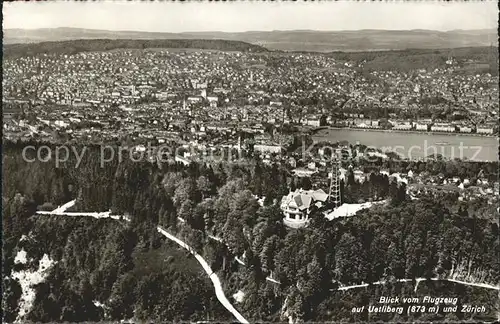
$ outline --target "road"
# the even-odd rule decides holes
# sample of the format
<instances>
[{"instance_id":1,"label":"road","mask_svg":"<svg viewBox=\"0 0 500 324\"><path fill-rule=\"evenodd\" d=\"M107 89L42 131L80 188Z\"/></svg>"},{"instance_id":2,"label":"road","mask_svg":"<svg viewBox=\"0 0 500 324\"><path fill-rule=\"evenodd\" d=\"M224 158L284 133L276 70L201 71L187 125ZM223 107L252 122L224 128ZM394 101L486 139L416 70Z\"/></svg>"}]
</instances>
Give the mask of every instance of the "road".
<instances>
[{"instance_id":1,"label":"road","mask_svg":"<svg viewBox=\"0 0 500 324\"><path fill-rule=\"evenodd\" d=\"M157 228L160 233L171 240L175 242L190 252L198 261L202 266L205 271L209 276L214 286L216 292L216 296L223 306L237 318L240 323L249 323L233 306L226 297L224 293L222 288L221 283L218 277L213 271L208 264L201 255L197 254L190 246L181 240L169 233L159 226Z\"/></svg>"},{"instance_id":2,"label":"road","mask_svg":"<svg viewBox=\"0 0 500 324\"><path fill-rule=\"evenodd\" d=\"M416 281L415 290L416 292L419 282L428 280L435 281L445 281L452 282L469 286L479 287L489 289L500 290L500 286L494 286L490 284L482 283L478 283L468 282L457 280L453 278L433 278L429 279L425 278L419 278L411 279L398 279L397 282L411 282L414 280ZM377 281L370 284L366 283L359 284L355 285L346 286L342 286L336 289L332 289L331 291L344 291L352 289L367 287L370 285L381 285L386 284L386 281ZM208 235L208 237L224 244L223 240L220 238L212 235ZM280 285L280 282L268 276L266 280ZM243 261L236 257L235 256L236 261L240 264L245 265Z\"/></svg>"},{"instance_id":3,"label":"road","mask_svg":"<svg viewBox=\"0 0 500 324\"><path fill-rule=\"evenodd\" d=\"M178 244L180 246L189 251L197 260L201 265L206 273L207 273L213 284L216 294L216 296L220 303L241 323L248 323L248 321L238 312L227 298L224 293L220 280L203 257L194 251L194 249L186 243L168 232L159 225L157 229L159 233ZM117 220L122 219L127 221L131 220L127 217L123 217L115 215L110 215L110 212L80 212L76 213L72 212L65 212L66 209L74 205L75 201L72 201L60 207L51 212L38 212L35 214L42 215L78 216L81 217L108 218L112 218Z\"/></svg>"},{"instance_id":4,"label":"road","mask_svg":"<svg viewBox=\"0 0 500 324\"><path fill-rule=\"evenodd\" d=\"M221 304L241 323L249 323L234 307L227 298L224 293L220 280L203 257L194 251L194 249L186 243L168 232L160 226L156 227L160 234L173 241L191 253L201 265L211 280L213 284L217 297ZM75 201L74 200L65 204L50 212L44 212L40 211L35 214L42 215L52 215L73 216L103 218L112 218L116 220L123 220L130 221L129 217L125 217L116 215L110 215L110 212L65 212L66 209L74 205ZM500 286L496 286L485 283L477 283L460 281L453 278L433 278L429 279L425 278L417 278L413 279L398 279L397 282L411 282L415 279L416 283L415 290L416 290L419 282L428 280L435 281L445 281L452 282L469 286L479 287L489 289L500 290ZM358 288L368 287L370 284L366 283L348 286L342 286L331 291L345 291ZM381 285L386 284L386 281L378 281L371 283L371 285ZM279 282L271 278L265 278L278 284ZM213 239L220 241L222 241L220 238L209 236Z\"/></svg>"},{"instance_id":5,"label":"road","mask_svg":"<svg viewBox=\"0 0 500 324\"><path fill-rule=\"evenodd\" d=\"M450 278L429 278L431 279L423 278L416 278L414 279L399 279L395 281L400 282L411 282L415 280L417 284L422 281L428 281L426 280L437 281L445 281L452 282L464 285L484 288L489 289L500 290L500 286L494 286L489 284L483 283L478 283L466 282ZM337 289L333 289L332 291L344 291L358 288L367 287L370 285L382 285L388 283L385 281L378 281L370 284L366 283L356 285L346 286L342 286ZM417 285L414 289L416 290Z\"/></svg>"},{"instance_id":6,"label":"road","mask_svg":"<svg viewBox=\"0 0 500 324\"><path fill-rule=\"evenodd\" d=\"M223 244L227 247L221 238L212 235L208 235L209 238L214 240ZM280 282L276 280L269 276L268 277L267 275L266 280L272 282L276 284L280 284ZM245 262L237 257L235 257L235 260L241 265L245 266Z\"/></svg>"}]
</instances>

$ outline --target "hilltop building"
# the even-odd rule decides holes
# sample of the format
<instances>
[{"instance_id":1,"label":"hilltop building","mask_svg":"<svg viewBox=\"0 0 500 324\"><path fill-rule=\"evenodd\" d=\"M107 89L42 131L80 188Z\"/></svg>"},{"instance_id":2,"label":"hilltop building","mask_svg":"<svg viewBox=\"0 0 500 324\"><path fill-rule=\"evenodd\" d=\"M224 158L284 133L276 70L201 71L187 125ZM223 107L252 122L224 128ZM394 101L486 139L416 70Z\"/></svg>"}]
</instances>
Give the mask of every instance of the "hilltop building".
<instances>
[{"instance_id":1,"label":"hilltop building","mask_svg":"<svg viewBox=\"0 0 500 324\"><path fill-rule=\"evenodd\" d=\"M297 189L282 198L281 204L281 208L284 214L284 224L292 228L298 228L306 226L309 222L309 215L313 208L320 208L324 206L327 200L328 196L322 189L316 190L309 190Z\"/></svg>"}]
</instances>

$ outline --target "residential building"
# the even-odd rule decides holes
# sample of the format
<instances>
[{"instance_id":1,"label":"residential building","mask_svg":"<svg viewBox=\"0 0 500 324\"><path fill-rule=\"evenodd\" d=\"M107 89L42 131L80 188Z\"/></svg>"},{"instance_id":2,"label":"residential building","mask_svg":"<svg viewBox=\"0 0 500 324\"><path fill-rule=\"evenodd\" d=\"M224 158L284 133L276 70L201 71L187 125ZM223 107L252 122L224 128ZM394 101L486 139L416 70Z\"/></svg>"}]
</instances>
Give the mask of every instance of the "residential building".
<instances>
[{"instance_id":1,"label":"residential building","mask_svg":"<svg viewBox=\"0 0 500 324\"><path fill-rule=\"evenodd\" d=\"M470 133L474 130L470 127L461 125L458 127L460 132L465 133Z\"/></svg>"},{"instance_id":2,"label":"residential building","mask_svg":"<svg viewBox=\"0 0 500 324\"><path fill-rule=\"evenodd\" d=\"M423 123L416 123L415 125L415 129L419 131L429 131L429 124Z\"/></svg>"},{"instance_id":3,"label":"residential building","mask_svg":"<svg viewBox=\"0 0 500 324\"><path fill-rule=\"evenodd\" d=\"M479 126L476 128L476 132L479 134L493 134L494 132L494 131L493 127L483 126Z\"/></svg>"},{"instance_id":4,"label":"residential building","mask_svg":"<svg viewBox=\"0 0 500 324\"><path fill-rule=\"evenodd\" d=\"M282 146L278 145L273 145L259 144L255 144L254 147L254 151L257 151L263 153L281 153L282 149Z\"/></svg>"},{"instance_id":5,"label":"residential building","mask_svg":"<svg viewBox=\"0 0 500 324\"><path fill-rule=\"evenodd\" d=\"M455 131L455 127L452 125L445 123L437 123L431 126L431 131L444 132L453 132Z\"/></svg>"}]
</instances>

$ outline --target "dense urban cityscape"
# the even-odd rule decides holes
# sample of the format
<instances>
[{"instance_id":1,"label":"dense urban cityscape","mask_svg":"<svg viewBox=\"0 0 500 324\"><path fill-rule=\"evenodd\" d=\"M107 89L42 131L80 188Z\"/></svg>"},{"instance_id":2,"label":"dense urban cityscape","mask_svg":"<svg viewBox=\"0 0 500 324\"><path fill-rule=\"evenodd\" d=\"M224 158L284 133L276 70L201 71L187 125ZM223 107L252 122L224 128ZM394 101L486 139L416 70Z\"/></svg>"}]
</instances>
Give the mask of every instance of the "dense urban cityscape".
<instances>
[{"instance_id":1,"label":"dense urban cityscape","mask_svg":"<svg viewBox=\"0 0 500 324\"><path fill-rule=\"evenodd\" d=\"M282 54L256 54L236 52L198 51L181 52L164 50L119 50L111 52L95 52L70 55L41 55L12 60L4 59L3 93L4 119L14 115L22 118L3 125L6 138L48 138L49 129L70 139L83 140L108 140L119 135L136 132L160 139L185 132L205 132L210 129L251 129L256 132L263 132L266 126L300 125L306 127L330 126L429 132L470 133L489 135L498 134L498 75L493 76L489 73L471 74L456 73L458 62L451 56L442 68L429 71L422 69L408 72L388 71L364 72L362 63L335 60L327 55L290 53Z\"/></svg>"}]
</instances>

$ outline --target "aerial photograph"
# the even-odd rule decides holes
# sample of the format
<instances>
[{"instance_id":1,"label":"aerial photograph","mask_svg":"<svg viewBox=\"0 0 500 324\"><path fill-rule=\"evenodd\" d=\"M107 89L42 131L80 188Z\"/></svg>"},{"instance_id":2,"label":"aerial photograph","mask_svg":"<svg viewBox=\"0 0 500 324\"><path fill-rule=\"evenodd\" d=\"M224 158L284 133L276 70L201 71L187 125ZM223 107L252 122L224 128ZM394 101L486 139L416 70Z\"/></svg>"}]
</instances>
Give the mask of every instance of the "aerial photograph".
<instances>
[{"instance_id":1,"label":"aerial photograph","mask_svg":"<svg viewBox=\"0 0 500 324\"><path fill-rule=\"evenodd\" d=\"M17 1L3 3L2 118L2 323L471 323L500 321L499 133L498 1L399 1L369 2L344 0L335 2L241 1L220 2L118 1Z\"/></svg>"}]
</instances>

